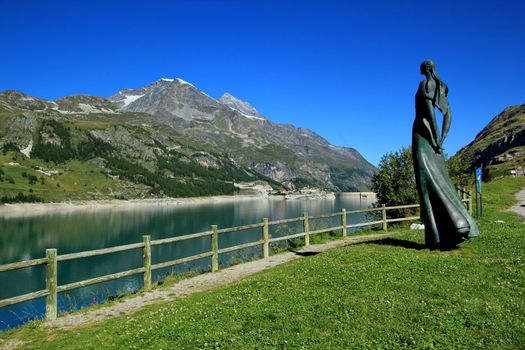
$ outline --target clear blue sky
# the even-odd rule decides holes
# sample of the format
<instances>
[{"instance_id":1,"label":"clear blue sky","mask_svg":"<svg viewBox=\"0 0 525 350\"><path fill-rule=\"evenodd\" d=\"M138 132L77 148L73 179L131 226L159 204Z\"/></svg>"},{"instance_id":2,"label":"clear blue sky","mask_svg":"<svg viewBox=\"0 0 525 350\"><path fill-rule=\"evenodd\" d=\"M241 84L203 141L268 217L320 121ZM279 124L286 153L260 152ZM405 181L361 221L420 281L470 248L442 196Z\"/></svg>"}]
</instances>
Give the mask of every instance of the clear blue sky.
<instances>
[{"instance_id":1,"label":"clear blue sky","mask_svg":"<svg viewBox=\"0 0 525 350\"><path fill-rule=\"evenodd\" d=\"M452 154L465 145L498 113L506 106L525 103L525 1L288 1L205 1L28 1L0 0L0 90L15 89L37 97L53 99L77 93L108 96L125 87L137 88L163 77L181 77L217 99L225 91L249 102L271 120L310 128L337 145L355 147L372 163L377 164L384 153L409 145L414 114L414 95L420 79L419 64L426 58L433 59L442 78L449 86L453 120L450 135L445 145L447 153Z\"/></svg>"}]
</instances>

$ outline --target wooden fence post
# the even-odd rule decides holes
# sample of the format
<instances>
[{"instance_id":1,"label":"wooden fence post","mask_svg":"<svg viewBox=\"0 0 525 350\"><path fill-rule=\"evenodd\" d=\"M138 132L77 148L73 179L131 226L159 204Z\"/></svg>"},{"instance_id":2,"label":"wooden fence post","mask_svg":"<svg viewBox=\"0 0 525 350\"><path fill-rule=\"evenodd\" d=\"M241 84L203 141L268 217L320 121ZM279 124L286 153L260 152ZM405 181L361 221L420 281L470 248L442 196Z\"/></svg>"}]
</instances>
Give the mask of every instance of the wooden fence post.
<instances>
[{"instance_id":1,"label":"wooden fence post","mask_svg":"<svg viewBox=\"0 0 525 350\"><path fill-rule=\"evenodd\" d=\"M47 266L46 269L46 288L49 293L46 298L46 320L55 320L57 317L57 249L46 249Z\"/></svg>"},{"instance_id":2,"label":"wooden fence post","mask_svg":"<svg viewBox=\"0 0 525 350\"><path fill-rule=\"evenodd\" d=\"M219 267L218 260L218 226L216 225L211 225L212 236L211 237L211 244L212 256L211 258L212 272L214 272L218 271Z\"/></svg>"},{"instance_id":3,"label":"wooden fence post","mask_svg":"<svg viewBox=\"0 0 525 350\"><path fill-rule=\"evenodd\" d=\"M388 231L387 224L386 207L386 206L384 203L382 206L382 222L383 220L382 227L383 231L386 232Z\"/></svg>"},{"instance_id":4,"label":"wooden fence post","mask_svg":"<svg viewBox=\"0 0 525 350\"><path fill-rule=\"evenodd\" d=\"M304 238L305 246L309 246L310 244L310 238L309 231L310 233L309 224L309 220L308 213L306 212L304 212L304 222L303 226L305 235Z\"/></svg>"},{"instance_id":5,"label":"wooden fence post","mask_svg":"<svg viewBox=\"0 0 525 350\"><path fill-rule=\"evenodd\" d=\"M263 258L265 258L269 257L269 229L268 218L263 218L263 227L262 231L263 247Z\"/></svg>"},{"instance_id":6,"label":"wooden fence post","mask_svg":"<svg viewBox=\"0 0 525 350\"><path fill-rule=\"evenodd\" d=\"M150 235L143 235L143 241L144 245L143 250L143 265L145 269L143 277L144 281L144 290L147 291L151 290L151 239Z\"/></svg>"},{"instance_id":7,"label":"wooden fence post","mask_svg":"<svg viewBox=\"0 0 525 350\"><path fill-rule=\"evenodd\" d=\"M346 209L343 208L342 211L341 220L342 232L342 236L345 237L347 236L347 222Z\"/></svg>"}]
</instances>

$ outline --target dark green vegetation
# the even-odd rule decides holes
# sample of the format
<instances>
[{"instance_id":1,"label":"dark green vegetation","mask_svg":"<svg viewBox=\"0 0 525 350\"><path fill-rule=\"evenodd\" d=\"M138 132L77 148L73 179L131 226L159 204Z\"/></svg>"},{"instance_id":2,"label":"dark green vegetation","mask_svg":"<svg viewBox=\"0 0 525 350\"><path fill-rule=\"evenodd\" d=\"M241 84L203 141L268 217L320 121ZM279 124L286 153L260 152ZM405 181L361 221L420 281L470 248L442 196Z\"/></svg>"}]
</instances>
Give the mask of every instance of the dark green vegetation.
<instances>
[{"instance_id":1,"label":"dark green vegetation","mask_svg":"<svg viewBox=\"0 0 525 350\"><path fill-rule=\"evenodd\" d=\"M206 144L190 140L176 131L165 122L160 122L151 116L135 113L113 114L62 114L48 107L45 111L28 111L3 103L0 115L4 120L0 125L0 139L3 143L0 158L0 202L7 203L17 202L52 201L95 199L124 199L156 196L189 197L194 196L235 194L234 182L262 180L276 186L276 182L237 164L227 154L218 152ZM32 141L30 158L20 152Z\"/></svg>"},{"instance_id":2,"label":"dark green vegetation","mask_svg":"<svg viewBox=\"0 0 525 350\"><path fill-rule=\"evenodd\" d=\"M393 238L385 238L372 242L351 245L288 263L229 286L191 296L182 300L147 307L130 317L122 317L69 330L54 330L44 327L38 322L0 334L1 340L16 339L26 342L22 348L65 349L153 349L166 348L189 349L201 348L248 349L333 349L430 349L523 349L525 342L525 244L522 218L504 210L514 203L513 194L525 185L525 179L504 179L485 185L485 215L479 222L482 237L462 244L460 249L446 252L424 250L422 232L405 230Z\"/></svg>"},{"instance_id":3,"label":"dark green vegetation","mask_svg":"<svg viewBox=\"0 0 525 350\"><path fill-rule=\"evenodd\" d=\"M525 167L525 104L521 105L513 106L507 108L499 114L482 130L478 134L472 142L460 150L456 156L455 156L464 167L471 170L476 167L482 164L486 167L484 174L484 180L501 176L508 175L510 170L520 167Z\"/></svg>"},{"instance_id":4,"label":"dark green vegetation","mask_svg":"<svg viewBox=\"0 0 525 350\"><path fill-rule=\"evenodd\" d=\"M372 189L377 195L378 205L384 204L390 206L418 203L419 201L415 180L411 149L403 147L400 151L390 152L384 155L380 162L378 171L374 175L372 179ZM390 211L389 215L394 218L412 215L413 209L399 209L401 210Z\"/></svg>"}]
</instances>

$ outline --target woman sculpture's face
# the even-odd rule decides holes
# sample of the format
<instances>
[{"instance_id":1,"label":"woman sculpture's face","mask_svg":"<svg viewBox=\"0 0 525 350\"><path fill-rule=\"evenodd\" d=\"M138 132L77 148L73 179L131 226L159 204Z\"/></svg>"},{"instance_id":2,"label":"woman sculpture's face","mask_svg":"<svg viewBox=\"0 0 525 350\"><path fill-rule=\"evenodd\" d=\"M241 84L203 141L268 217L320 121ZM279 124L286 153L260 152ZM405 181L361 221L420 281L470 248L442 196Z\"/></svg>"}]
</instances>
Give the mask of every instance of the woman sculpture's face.
<instances>
[{"instance_id":1,"label":"woman sculpture's face","mask_svg":"<svg viewBox=\"0 0 525 350\"><path fill-rule=\"evenodd\" d=\"M434 68L434 64L432 60L425 60L420 66L420 70L421 74L426 75L426 76L432 72Z\"/></svg>"},{"instance_id":2,"label":"woman sculpture's face","mask_svg":"<svg viewBox=\"0 0 525 350\"><path fill-rule=\"evenodd\" d=\"M422 75L426 75L430 72L430 68L427 64L423 63L420 67L420 71Z\"/></svg>"}]
</instances>

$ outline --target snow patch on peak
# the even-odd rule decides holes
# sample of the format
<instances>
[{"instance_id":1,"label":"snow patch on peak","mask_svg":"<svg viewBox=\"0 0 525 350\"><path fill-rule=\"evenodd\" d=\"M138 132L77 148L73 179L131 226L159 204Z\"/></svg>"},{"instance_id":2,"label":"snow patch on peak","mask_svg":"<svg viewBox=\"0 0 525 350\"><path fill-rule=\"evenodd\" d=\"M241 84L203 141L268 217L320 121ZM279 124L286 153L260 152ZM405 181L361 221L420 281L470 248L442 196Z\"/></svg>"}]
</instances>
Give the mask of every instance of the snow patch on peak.
<instances>
[{"instance_id":1,"label":"snow patch on peak","mask_svg":"<svg viewBox=\"0 0 525 350\"><path fill-rule=\"evenodd\" d=\"M180 78L174 78L176 79L170 78L161 78L160 81L165 82L177 82L179 84L184 85L188 85L194 87L195 87L194 85Z\"/></svg>"},{"instance_id":2,"label":"snow patch on peak","mask_svg":"<svg viewBox=\"0 0 525 350\"><path fill-rule=\"evenodd\" d=\"M127 95L124 99L120 101L118 101L123 103L123 105L121 108L128 106L130 104L140 98L144 96L144 94L140 95Z\"/></svg>"},{"instance_id":3,"label":"snow patch on peak","mask_svg":"<svg viewBox=\"0 0 525 350\"><path fill-rule=\"evenodd\" d=\"M176 78L176 81L181 84L185 85L189 85L190 86L195 87L194 85L182 79L178 78Z\"/></svg>"},{"instance_id":4,"label":"snow patch on peak","mask_svg":"<svg viewBox=\"0 0 525 350\"><path fill-rule=\"evenodd\" d=\"M244 116L245 117L251 119L261 120L265 120L265 118L257 116L247 114L237 111L238 112ZM234 109L230 107L232 110L236 110Z\"/></svg>"}]
</instances>

